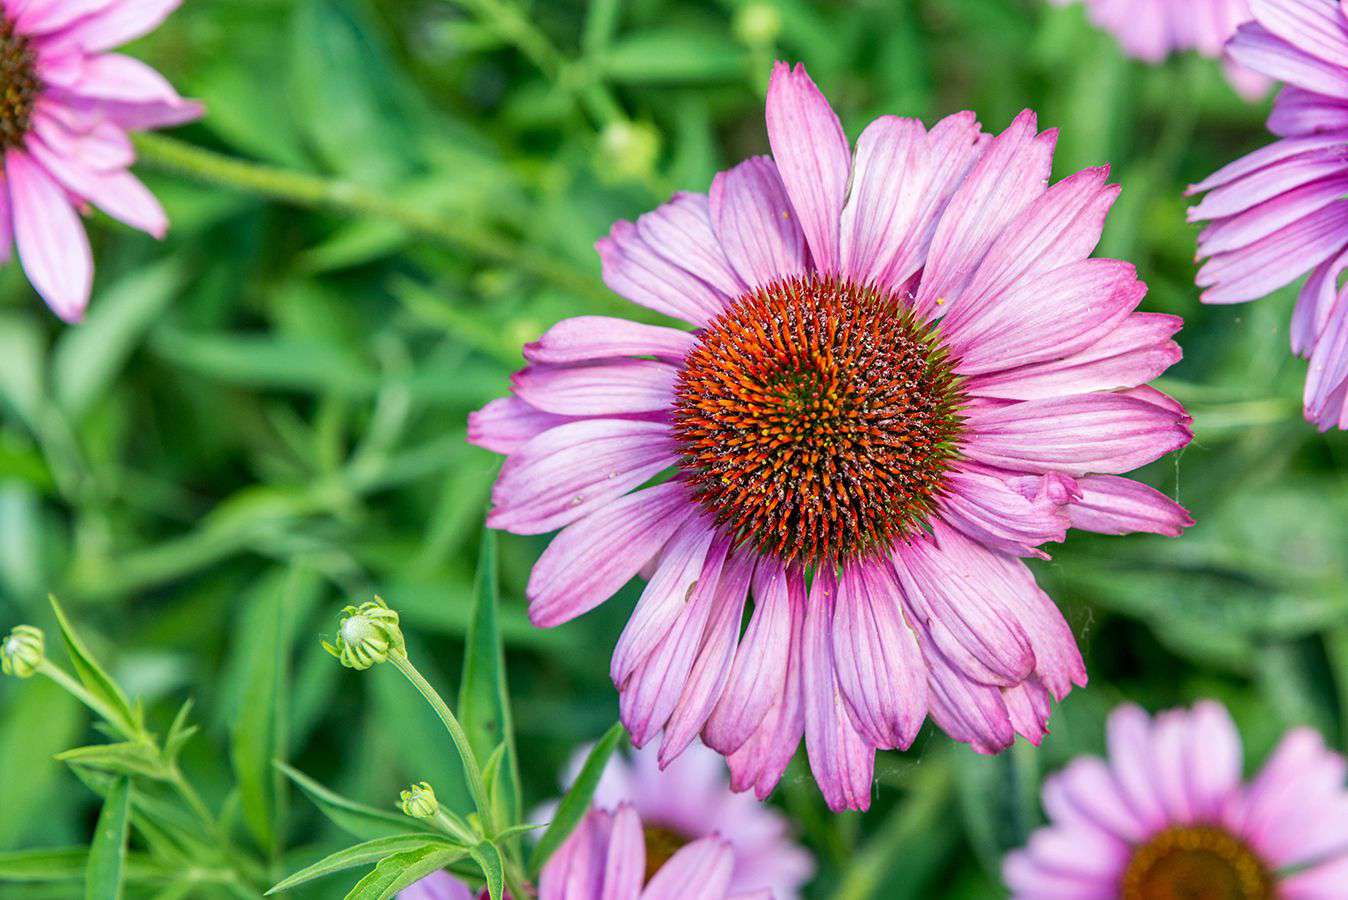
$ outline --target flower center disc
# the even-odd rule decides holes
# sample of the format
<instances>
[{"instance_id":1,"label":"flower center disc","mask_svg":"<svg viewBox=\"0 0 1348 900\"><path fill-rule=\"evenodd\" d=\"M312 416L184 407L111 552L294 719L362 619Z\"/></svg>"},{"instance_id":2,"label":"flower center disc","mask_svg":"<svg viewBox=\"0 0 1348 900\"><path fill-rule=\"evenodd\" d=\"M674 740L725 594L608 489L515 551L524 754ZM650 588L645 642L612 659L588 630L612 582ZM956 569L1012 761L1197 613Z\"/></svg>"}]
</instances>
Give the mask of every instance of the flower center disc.
<instances>
[{"instance_id":1,"label":"flower center disc","mask_svg":"<svg viewBox=\"0 0 1348 900\"><path fill-rule=\"evenodd\" d=\"M32 111L40 90L40 84L36 72L36 58L25 35L16 34L12 21L0 14L0 150L21 146L29 130Z\"/></svg>"},{"instance_id":2,"label":"flower center disc","mask_svg":"<svg viewBox=\"0 0 1348 900\"><path fill-rule=\"evenodd\" d=\"M1121 900L1274 900L1273 881L1268 869L1243 841L1221 828L1195 826L1169 828L1135 851L1123 876Z\"/></svg>"},{"instance_id":3,"label":"flower center disc","mask_svg":"<svg viewBox=\"0 0 1348 900\"><path fill-rule=\"evenodd\" d=\"M657 871L664 866L675 853L690 842L690 838L673 829L658 825L648 825L643 827L643 834L645 849L645 872L643 884L649 883Z\"/></svg>"},{"instance_id":4,"label":"flower center disc","mask_svg":"<svg viewBox=\"0 0 1348 900\"><path fill-rule=\"evenodd\" d=\"M878 553L925 525L941 493L944 475L957 454L963 398L952 363L932 329L916 320L907 304L893 293L829 278L810 276L775 282L738 299L702 333L699 344L687 357L676 388L675 429L682 451L681 467L699 502L740 539L784 561L848 560Z\"/></svg>"}]
</instances>

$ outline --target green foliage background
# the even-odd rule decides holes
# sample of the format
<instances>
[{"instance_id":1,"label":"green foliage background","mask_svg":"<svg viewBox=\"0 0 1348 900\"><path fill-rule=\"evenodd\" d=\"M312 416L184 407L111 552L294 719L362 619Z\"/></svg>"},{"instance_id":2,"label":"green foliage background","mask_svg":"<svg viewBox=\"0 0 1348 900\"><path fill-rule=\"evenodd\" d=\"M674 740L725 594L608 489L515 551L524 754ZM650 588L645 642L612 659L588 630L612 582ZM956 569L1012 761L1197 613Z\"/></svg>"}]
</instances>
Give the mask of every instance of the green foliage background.
<instances>
[{"instance_id":1,"label":"green foliage background","mask_svg":"<svg viewBox=\"0 0 1348 900\"><path fill-rule=\"evenodd\" d=\"M387 808L407 781L428 779L448 806L467 807L462 777L434 718L384 666L357 677L320 651L340 604L380 593L402 612L411 650L425 673L452 697L461 667L480 527L497 462L463 442L466 413L504 391L522 344L565 315L636 312L603 289L592 244L615 219L636 217L678 189L705 190L714 172L766 147L761 97L773 56L805 62L853 135L881 112L933 118L969 107L994 131L1027 105L1061 132L1055 177L1107 161L1124 187L1100 252L1133 260L1152 288L1143 308L1183 315L1185 359L1161 384L1191 407L1198 436L1184 453L1150 467L1144 477L1188 504L1199 524L1183 539L1072 537L1036 570L1079 634L1093 681L1057 708L1047 745L982 760L930 729L907 754L881 754L872 812L829 816L798 758L777 794L821 864L814 897L997 897L996 858L1038 822L1037 780L1076 753L1100 751L1104 713L1126 696L1155 709L1210 695L1228 702L1257 761L1288 725L1310 723L1341 748L1348 723L1348 439L1317 434L1299 415L1304 365L1286 349L1292 291L1245 307L1200 307L1193 284L1195 228L1185 224L1183 186L1263 142L1265 106L1242 104L1210 62L1184 58L1151 70L1129 61L1081 13L1032 0L767 0L781 33L764 41L737 0L194 0L133 50L210 108L207 119L172 136L240 159L318 176L320 210L189 179L167 167L138 169L168 206L174 230L164 245L97 218L91 226L99 272L89 322L67 329L48 316L14 264L0 270L0 630L29 621L55 633L44 595L55 591L105 664L162 733L188 695L205 730L186 747L182 766L287 873L341 843L308 801L279 787L269 761L278 756L344 794ZM502 619L526 806L555 795L558 769L577 744L596 739L617 716L607 659L636 594L631 589L583 620L543 633L526 620L522 586L544 540L501 539ZM44 680L0 682L0 850L87 843L100 803L52 754L94 739L86 712ZM80 896L77 886L0 886L0 897ZM371 188L384 206L361 210L344 201L344 183ZM651 155L613 138L630 128L659 137ZM338 884L321 883L309 896L337 896Z\"/></svg>"}]
</instances>

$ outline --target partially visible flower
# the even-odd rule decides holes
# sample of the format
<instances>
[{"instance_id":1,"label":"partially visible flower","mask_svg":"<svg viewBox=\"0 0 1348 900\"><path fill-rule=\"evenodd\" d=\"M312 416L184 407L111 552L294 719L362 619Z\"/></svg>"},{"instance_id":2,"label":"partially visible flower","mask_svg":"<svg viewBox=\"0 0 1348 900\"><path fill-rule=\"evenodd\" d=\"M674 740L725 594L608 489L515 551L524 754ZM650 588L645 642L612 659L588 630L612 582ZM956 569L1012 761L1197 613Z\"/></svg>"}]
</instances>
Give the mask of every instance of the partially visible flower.
<instances>
[{"instance_id":1,"label":"partially visible flower","mask_svg":"<svg viewBox=\"0 0 1348 900\"><path fill-rule=\"evenodd\" d=\"M669 839L657 825L646 824L632 804L620 804L614 812L593 807L566 841L546 863L540 875L539 900L596 900L600 898L627 900L772 900L770 889L736 892L732 886L735 858L731 843L716 833L684 843Z\"/></svg>"},{"instance_id":2,"label":"partially visible flower","mask_svg":"<svg viewBox=\"0 0 1348 900\"><path fill-rule=\"evenodd\" d=\"M613 755L595 791L593 805L612 813L625 803L630 804L641 818L648 856L652 861L696 840L716 834L730 845L733 856L731 891L749 891L768 887L776 900L793 900L814 872L813 857L793 840L791 822L774 808L744 794L731 793L725 762L714 751L696 742L683 754L661 771L657 747L652 744L627 756ZM587 754L583 749L572 759L566 786L577 776Z\"/></svg>"},{"instance_id":3,"label":"partially visible flower","mask_svg":"<svg viewBox=\"0 0 1348 900\"><path fill-rule=\"evenodd\" d=\"M1114 710L1108 721L1108 760L1083 756L1044 783L1043 802L1051 824L1033 833L1027 846L1008 855L1003 866L1004 879L1017 900L1067 900L1181 898L1231 898L1235 900L1325 900L1348 897L1348 792L1343 784L1348 764L1310 728L1289 731L1257 776L1242 784L1242 741L1224 706L1207 700L1189 709L1170 710L1151 718L1137 706L1126 705Z\"/></svg>"},{"instance_id":4,"label":"partially visible flower","mask_svg":"<svg viewBox=\"0 0 1348 900\"><path fill-rule=\"evenodd\" d=\"M348 606L343 609L335 643L322 642L324 649L347 667L362 670L386 661L392 653L405 654L405 643L399 624L399 617L381 598L377 597L372 601L356 606Z\"/></svg>"},{"instance_id":5,"label":"partially visible flower","mask_svg":"<svg viewBox=\"0 0 1348 900\"><path fill-rule=\"evenodd\" d=\"M1203 302L1219 305L1259 299L1311 272L1299 294L1291 325L1292 352L1310 360L1304 396L1304 416L1323 430L1348 428L1348 294L1339 288L1340 277L1348 265L1348 15L1335 0L1251 0L1255 21L1242 26L1227 48L1229 57L1286 84L1277 97L1267 127L1281 139L1231 163L1188 191L1207 195L1188 212L1191 221L1209 223L1199 236L1198 256L1207 260L1197 274Z\"/></svg>"},{"instance_id":6,"label":"partially visible flower","mask_svg":"<svg viewBox=\"0 0 1348 900\"><path fill-rule=\"evenodd\" d=\"M423 878L398 893L398 900L485 900L488 896L485 889L480 893L476 893L448 872L441 870Z\"/></svg>"},{"instance_id":7,"label":"partially visible flower","mask_svg":"<svg viewBox=\"0 0 1348 900\"><path fill-rule=\"evenodd\" d=\"M420 819L428 819L433 818L439 813L439 806L434 791L429 783L423 781L401 791L400 798L400 807L404 813L410 817Z\"/></svg>"},{"instance_id":8,"label":"partially visible flower","mask_svg":"<svg viewBox=\"0 0 1348 900\"><path fill-rule=\"evenodd\" d=\"M23 679L33 676L45 657L45 640L43 632L34 626L26 625L18 625L0 643L0 670L5 675L11 675Z\"/></svg>"},{"instance_id":9,"label":"partially visible flower","mask_svg":"<svg viewBox=\"0 0 1348 900\"><path fill-rule=\"evenodd\" d=\"M1112 34L1128 55L1152 64L1160 63L1174 52L1195 51L1208 58L1221 58L1223 46L1240 24L1251 19L1249 0L1084 0L1089 18L1096 25ZM1228 81L1245 99L1254 100L1266 95L1270 83L1268 79L1243 66L1228 60L1225 65ZM1074 0L1051 0L1058 5L1064 5Z\"/></svg>"},{"instance_id":10,"label":"partially visible flower","mask_svg":"<svg viewBox=\"0 0 1348 900\"><path fill-rule=\"evenodd\" d=\"M22 265L35 289L61 318L74 323L82 317L91 292L93 264L89 242L78 214L93 205L133 227L162 238L169 223L159 202L128 170L136 157L127 132L179 125L202 116L202 105L182 99L159 73L129 56L106 52L155 29L182 0L3 0L0 4L0 130L0 262L6 262L16 241Z\"/></svg>"},{"instance_id":11,"label":"partially visible flower","mask_svg":"<svg viewBox=\"0 0 1348 900\"><path fill-rule=\"evenodd\" d=\"M1101 166L1049 183L1057 131L1042 131L1028 109L998 135L985 134L972 113L957 113L932 126L891 115L874 120L851 146L838 118L803 67L777 64L768 87L765 123L773 157L753 157L714 177L709 194L682 193L633 222L619 221L597 245L607 285L630 300L694 326L690 331L595 315L563 320L523 351L530 364L512 378L512 394L470 416L469 441L507 455L494 489L490 526L520 534L558 533L533 568L526 591L534 624L554 627L596 608L639 573L649 579L610 661L622 719L638 747L659 739L661 764L673 762L697 737L729 759L733 789L771 793L803 738L815 778L832 809L868 807L876 749L909 747L928 715L951 736L989 754L1046 734L1051 705L1087 679L1073 632L1024 562L1075 528L1115 535L1140 531L1176 535L1192 523L1185 509L1125 474L1190 442L1190 419L1180 404L1147 384L1179 359L1178 317L1136 311L1147 289L1129 262L1092 257L1117 190Z\"/></svg>"}]
</instances>

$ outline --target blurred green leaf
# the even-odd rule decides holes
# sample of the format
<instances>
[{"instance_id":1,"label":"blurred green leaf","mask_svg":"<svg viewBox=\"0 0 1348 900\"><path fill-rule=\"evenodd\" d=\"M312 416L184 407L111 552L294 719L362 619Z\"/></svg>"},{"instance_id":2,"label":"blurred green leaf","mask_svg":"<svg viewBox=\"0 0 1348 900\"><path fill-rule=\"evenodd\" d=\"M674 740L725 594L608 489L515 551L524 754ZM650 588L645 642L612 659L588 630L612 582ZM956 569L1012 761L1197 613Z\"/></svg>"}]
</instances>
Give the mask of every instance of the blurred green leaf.
<instances>
[{"instance_id":1,"label":"blurred green leaf","mask_svg":"<svg viewBox=\"0 0 1348 900\"><path fill-rule=\"evenodd\" d=\"M83 766L118 775L135 775L164 780L168 776L154 747L142 742L123 742L119 743L93 745L71 749L56 754L55 759L73 766Z\"/></svg>"},{"instance_id":2,"label":"blurred green leaf","mask_svg":"<svg viewBox=\"0 0 1348 900\"><path fill-rule=\"evenodd\" d=\"M361 840L372 840L386 837L428 833L426 828L417 821L408 817L387 812L350 800L328 789L289 766L279 763L277 767L304 792L335 825Z\"/></svg>"},{"instance_id":3,"label":"blurred green leaf","mask_svg":"<svg viewBox=\"0 0 1348 900\"><path fill-rule=\"evenodd\" d=\"M463 855L463 850L436 843L416 849L393 854L385 858L346 895L346 900L385 900L392 897L400 890L444 867Z\"/></svg>"},{"instance_id":4,"label":"blurred green leaf","mask_svg":"<svg viewBox=\"0 0 1348 900\"><path fill-rule=\"evenodd\" d=\"M1019 742L1008 751L992 756L979 754L966 747L959 747L955 752L957 794L963 814L965 829L983 866L990 874L999 872L1001 858L1010 850L1024 845L1031 831L1040 821L1038 810L1039 776L1035 747Z\"/></svg>"},{"instance_id":5,"label":"blurred green leaf","mask_svg":"<svg viewBox=\"0 0 1348 900\"><path fill-rule=\"evenodd\" d=\"M110 723L119 729L127 737L135 737L140 732L140 717L132 708L125 695L87 651L73 629L55 596L50 596L49 600L57 620L62 638L71 662L80 680L91 695L103 705L111 719Z\"/></svg>"},{"instance_id":6,"label":"blurred green leaf","mask_svg":"<svg viewBox=\"0 0 1348 900\"><path fill-rule=\"evenodd\" d=\"M132 789L130 777L122 776L113 781L104 802L90 847L85 888L85 900L119 900L122 893L129 827Z\"/></svg>"},{"instance_id":7,"label":"blurred green leaf","mask_svg":"<svg viewBox=\"0 0 1348 900\"><path fill-rule=\"evenodd\" d=\"M592 798L610 758L619 744L625 737L625 731L621 723L615 723L595 745L591 750L574 782L560 802L552 821L548 826L529 859L529 874L535 878L552 854L562 845L589 810Z\"/></svg>"},{"instance_id":8,"label":"blurred green leaf","mask_svg":"<svg viewBox=\"0 0 1348 900\"><path fill-rule=\"evenodd\" d=\"M472 619L466 641L464 668L459 697L458 715L474 753L480 759L487 759L499 747L504 757L499 766L498 782L500 795L506 802L506 821L517 821L521 811L520 783L503 646L497 623L499 592L496 536L494 531L484 528L481 540Z\"/></svg>"},{"instance_id":9,"label":"blurred green leaf","mask_svg":"<svg viewBox=\"0 0 1348 900\"><path fill-rule=\"evenodd\" d=\"M269 890L268 895L280 893L304 883L343 870L377 861L394 854L426 850L460 849L455 843L446 837L408 834L375 839L336 852L284 879ZM460 855L466 854L466 850L462 850Z\"/></svg>"},{"instance_id":10,"label":"blurred green leaf","mask_svg":"<svg viewBox=\"0 0 1348 900\"><path fill-rule=\"evenodd\" d=\"M617 82L632 83L681 83L731 80L746 75L748 57L744 48L733 41L723 32L666 27L656 30L630 33L614 41L600 59L601 69L607 77Z\"/></svg>"}]
</instances>

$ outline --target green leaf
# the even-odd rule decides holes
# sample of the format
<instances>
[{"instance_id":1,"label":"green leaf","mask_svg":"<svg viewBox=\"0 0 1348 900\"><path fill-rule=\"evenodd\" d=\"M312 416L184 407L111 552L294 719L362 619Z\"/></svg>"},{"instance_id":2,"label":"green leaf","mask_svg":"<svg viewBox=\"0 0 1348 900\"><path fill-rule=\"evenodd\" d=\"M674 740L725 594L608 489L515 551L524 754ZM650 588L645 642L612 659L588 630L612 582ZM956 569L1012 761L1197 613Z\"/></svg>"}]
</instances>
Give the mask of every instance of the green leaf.
<instances>
[{"instance_id":1,"label":"green leaf","mask_svg":"<svg viewBox=\"0 0 1348 900\"><path fill-rule=\"evenodd\" d=\"M62 848L0 852L0 883L43 883L85 880L89 866L90 850L84 847ZM171 878L176 872L161 863L138 853L128 853L124 865L125 882L140 883Z\"/></svg>"},{"instance_id":2,"label":"green leaf","mask_svg":"<svg viewBox=\"0 0 1348 900\"><path fill-rule=\"evenodd\" d=\"M475 589L474 610L467 637L463 677L459 697L458 714L475 755L480 759L487 759L498 747L502 748L504 757L500 764L496 795L506 801L505 820L513 822L519 818L521 806L520 783L502 640L498 625L499 588L497 573L497 548L495 531L483 529Z\"/></svg>"},{"instance_id":3,"label":"green leaf","mask_svg":"<svg viewBox=\"0 0 1348 900\"><path fill-rule=\"evenodd\" d=\"M100 814L88 857L85 900L117 900L121 897L126 857L132 790L129 777L123 776L113 781Z\"/></svg>"},{"instance_id":4,"label":"green leaf","mask_svg":"<svg viewBox=\"0 0 1348 900\"><path fill-rule=\"evenodd\" d=\"M122 742L85 746L61 752L54 757L58 760L73 766L84 766L102 771L125 776L138 775L160 780L167 779L167 773L154 746L140 742Z\"/></svg>"},{"instance_id":5,"label":"green leaf","mask_svg":"<svg viewBox=\"0 0 1348 900\"><path fill-rule=\"evenodd\" d=\"M490 900L502 900L504 887L504 865L500 851L494 843L484 841L468 851L482 870L488 889Z\"/></svg>"},{"instance_id":6,"label":"green leaf","mask_svg":"<svg viewBox=\"0 0 1348 900\"><path fill-rule=\"evenodd\" d=\"M956 779L957 792L965 821L965 829L976 853L987 870L993 873L1000 871L1000 862L1007 851L1024 845L1032 830L1039 824L1038 805L1039 771L1033 747L1023 742L996 756L980 755L963 746L955 752L958 775Z\"/></svg>"},{"instance_id":7,"label":"green leaf","mask_svg":"<svg viewBox=\"0 0 1348 900\"><path fill-rule=\"evenodd\" d=\"M467 850L447 838L425 835L408 834L375 839L336 852L288 877L270 889L268 895L278 893L315 879L354 867L378 861L393 854L410 852L428 848L453 849L460 851L461 857Z\"/></svg>"},{"instance_id":8,"label":"green leaf","mask_svg":"<svg viewBox=\"0 0 1348 900\"><path fill-rule=\"evenodd\" d=\"M105 707L105 714L111 719L110 723L119 729L128 738L134 737L140 733L140 718L133 710L124 693L111 679L88 652L76 634L55 596L50 596L49 600L55 614L67 652L80 680L97 701Z\"/></svg>"},{"instance_id":9,"label":"green leaf","mask_svg":"<svg viewBox=\"0 0 1348 900\"><path fill-rule=\"evenodd\" d=\"M189 697L181 706L172 723L164 741L164 753L167 759L172 762L176 761L186 743L200 731L200 727L194 724L189 724L188 720L193 706L193 700Z\"/></svg>"},{"instance_id":10,"label":"green leaf","mask_svg":"<svg viewBox=\"0 0 1348 900\"><path fill-rule=\"evenodd\" d=\"M278 761L276 766L304 792L334 824L356 837L365 840L383 837L430 833L415 820L405 816L392 814L348 799L330 790L296 770Z\"/></svg>"},{"instance_id":11,"label":"green leaf","mask_svg":"<svg viewBox=\"0 0 1348 900\"><path fill-rule=\"evenodd\" d=\"M101 293L80 328L63 330L53 357L53 385L57 398L73 421L80 420L101 395L107 392L149 326L156 321L180 288L183 278L180 257L169 256L159 263L135 272Z\"/></svg>"},{"instance_id":12,"label":"green leaf","mask_svg":"<svg viewBox=\"0 0 1348 900\"><path fill-rule=\"evenodd\" d=\"M589 754L577 778L561 801L552 821L534 849L529 861L529 873L531 877L536 877L548 859L561 845L579 823L589 809L593 796L609 760L625 733L621 723L615 723L596 744Z\"/></svg>"},{"instance_id":13,"label":"green leaf","mask_svg":"<svg viewBox=\"0 0 1348 900\"><path fill-rule=\"evenodd\" d=\"M346 895L346 900L387 900L400 890L441 869L464 854L461 848L448 848L443 845L429 844L422 848L393 854L385 858Z\"/></svg>"}]
</instances>

